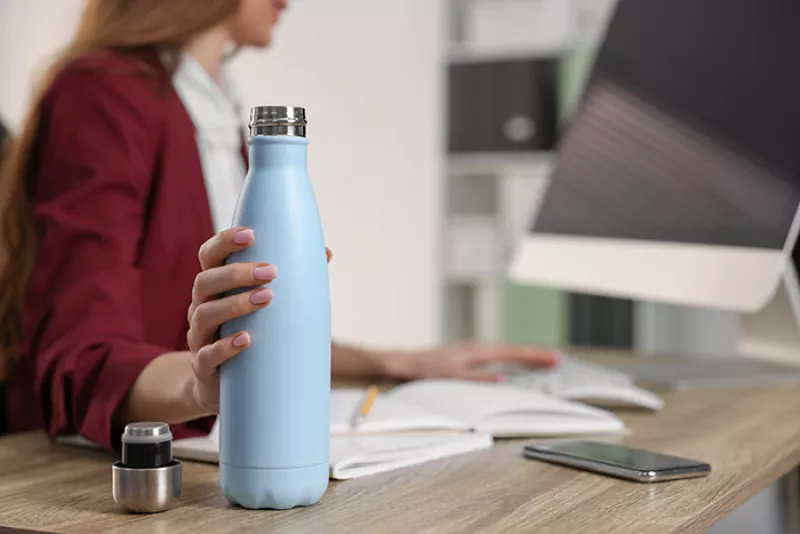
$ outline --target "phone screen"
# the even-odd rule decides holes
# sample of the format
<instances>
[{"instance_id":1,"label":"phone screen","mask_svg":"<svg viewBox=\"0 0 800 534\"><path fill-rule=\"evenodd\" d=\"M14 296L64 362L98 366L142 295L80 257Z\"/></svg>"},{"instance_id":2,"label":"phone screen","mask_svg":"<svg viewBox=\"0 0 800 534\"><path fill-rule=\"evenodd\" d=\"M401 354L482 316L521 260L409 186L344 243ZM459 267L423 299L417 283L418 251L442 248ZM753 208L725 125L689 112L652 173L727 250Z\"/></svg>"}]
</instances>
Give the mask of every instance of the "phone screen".
<instances>
[{"instance_id":1,"label":"phone screen","mask_svg":"<svg viewBox=\"0 0 800 534\"><path fill-rule=\"evenodd\" d=\"M625 446L584 441L568 441L552 444L533 445L531 448L559 456L575 457L614 466L640 471L658 471L697 467L705 465L703 462L631 448Z\"/></svg>"}]
</instances>

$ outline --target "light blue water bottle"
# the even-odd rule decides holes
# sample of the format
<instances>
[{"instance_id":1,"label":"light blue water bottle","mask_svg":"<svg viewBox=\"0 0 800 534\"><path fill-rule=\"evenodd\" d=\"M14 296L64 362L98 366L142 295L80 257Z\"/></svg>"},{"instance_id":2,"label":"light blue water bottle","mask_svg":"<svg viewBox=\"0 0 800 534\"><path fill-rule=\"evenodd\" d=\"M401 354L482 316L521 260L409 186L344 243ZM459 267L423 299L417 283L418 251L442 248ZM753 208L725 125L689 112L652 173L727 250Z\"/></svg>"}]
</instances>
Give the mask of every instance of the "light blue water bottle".
<instances>
[{"instance_id":1,"label":"light blue water bottle","mask_svg":"<svg viewBox=\"0 0 800 534\"><path fill-rule=\"evenodd\" d=\"M316 503L327 489L329 476L330 361L331 349L329 284L325 246L318 209L307 171L306 118L304 108L264 106L251 109L249 147L249 169L232 224L254 229L255 242L245 250L231 256L227 262L267 262L278 267L278 277L271 283L275 296L269 306L225 324L220 331L223 337L243 330L253 337L250 347L223 365L221 370L219 454L220 484L228 501L249 508L284 509Z\"/></svg>"}]
</instances>

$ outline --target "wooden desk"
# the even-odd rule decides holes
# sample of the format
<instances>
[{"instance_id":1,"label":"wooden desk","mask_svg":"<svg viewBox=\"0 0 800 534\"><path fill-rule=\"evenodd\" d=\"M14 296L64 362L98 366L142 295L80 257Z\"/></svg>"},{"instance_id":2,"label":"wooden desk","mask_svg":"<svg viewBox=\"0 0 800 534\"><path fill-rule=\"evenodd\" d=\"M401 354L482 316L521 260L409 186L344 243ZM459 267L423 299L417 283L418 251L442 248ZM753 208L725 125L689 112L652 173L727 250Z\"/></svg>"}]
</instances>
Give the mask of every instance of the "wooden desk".
<instances>
[{"instance_id":1,"label":"wooden desk","mask_svg":"<svg viewBox=\"0 0 800 534\"><path fill-rule=\"evenodd\" d=\"M701 532L800 463L800 388L765 391L697 392L666 395L666 408L658 414L630 413L623 415L632 432L620 440L627 444L708 461L714 470L708 478L647 485L617 480L523 459L520 450L526 440L500 441L490 450L366 478L332 484L321 502L313 507L285 512L249 511L230 507L219 492L216 466L191 463L184 464L184 496L177 508L158 515L125 515L116 508L110 493L111 457L100 452L53 446L39 433L0 439L0 525L53 532L73 533L103 533L298 532L354 533L363 532L583 532L622 533Z\"/></svg>"}]
</instances>

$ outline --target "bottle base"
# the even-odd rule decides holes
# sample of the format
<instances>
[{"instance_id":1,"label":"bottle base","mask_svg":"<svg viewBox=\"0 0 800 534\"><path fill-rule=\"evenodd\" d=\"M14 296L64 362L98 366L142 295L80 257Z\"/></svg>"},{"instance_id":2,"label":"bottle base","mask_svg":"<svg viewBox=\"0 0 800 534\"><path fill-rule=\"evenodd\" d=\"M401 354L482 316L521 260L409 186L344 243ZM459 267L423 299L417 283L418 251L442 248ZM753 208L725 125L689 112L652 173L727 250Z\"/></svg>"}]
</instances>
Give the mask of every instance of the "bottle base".
<instances>
[{"instance_id":1,"label":"bottle base","mask_svg":"<svg viewBox=\"0 0 800 534\"><path fill-rule=\"evenodd\" d=\"M329 482L329 463L325 463L301 468L265 469L233 467L220 462L219 467L220 484L224 495L230 503L250 509L270 509L281 510L312 505L318 502L327 489Z\"/></svg>"}]
</instances>

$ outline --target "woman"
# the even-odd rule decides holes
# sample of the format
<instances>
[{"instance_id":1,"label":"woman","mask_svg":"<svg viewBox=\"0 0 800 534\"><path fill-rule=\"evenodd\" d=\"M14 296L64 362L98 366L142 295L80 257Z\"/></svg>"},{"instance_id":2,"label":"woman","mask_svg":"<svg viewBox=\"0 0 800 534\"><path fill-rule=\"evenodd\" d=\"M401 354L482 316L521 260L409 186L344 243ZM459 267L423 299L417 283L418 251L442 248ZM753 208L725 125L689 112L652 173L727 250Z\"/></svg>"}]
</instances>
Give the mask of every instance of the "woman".
<instances>
[{"instance_id":1,"label":"woman","mask_svg":"<svg viewBox=\"0 0 800 534\"><path fill-rule=\"evenodd\" d=\"M280 266L261 264L222 265L224 258L259 238L246 228L226 229L246 167L239 116L224 74L224 60L231 47L265 47L287 0L89 0L76 36L46 77L2 175L0 195L9 200L4 212L3 235L6 263L0 287L0 328L10 380L8 386L9 423L12 430L44 427L51 436L76 432L110 449L116 449L121 426L137 419L171 422L176 438L206 433L218 408L218 365L247 348L251 339L246 331L220 340L215 336L221 322L268 306L273 294L267 284L278 275ZM496 378L477 366L500 360L539 364L552 364L553 356L537 349L462 344L426 352L407 353L370 351L337 345L333 347L333 377L404 379L422 377ZM221 293L248 285L258 289L221 299Z\"/></svg>"}]
</instances>

